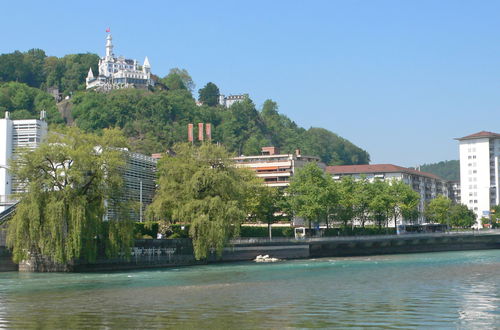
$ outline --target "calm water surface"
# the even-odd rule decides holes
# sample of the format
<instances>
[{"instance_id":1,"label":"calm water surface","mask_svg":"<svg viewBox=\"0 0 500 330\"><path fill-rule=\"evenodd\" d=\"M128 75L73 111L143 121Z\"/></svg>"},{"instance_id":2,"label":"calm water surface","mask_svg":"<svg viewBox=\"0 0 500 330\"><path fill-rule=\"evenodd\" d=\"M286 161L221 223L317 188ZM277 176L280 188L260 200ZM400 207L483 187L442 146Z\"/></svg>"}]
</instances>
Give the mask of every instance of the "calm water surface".
<instances>
[{"instance_id":1,"label":"calm water surface","mask_svg":"<svg viewBox=\"0 0 500 330\"><path fill-rule=\"evenodd\" d=\"M500 250L456 252L353 258L331 258L282 262L271 264L242 263L114 273L68 274L42 274L0 273L0 328L65 328L218 328L344 328L348 327L369 328L478 328L487 329L500 328Z\"/></svg>"}]
</instances>

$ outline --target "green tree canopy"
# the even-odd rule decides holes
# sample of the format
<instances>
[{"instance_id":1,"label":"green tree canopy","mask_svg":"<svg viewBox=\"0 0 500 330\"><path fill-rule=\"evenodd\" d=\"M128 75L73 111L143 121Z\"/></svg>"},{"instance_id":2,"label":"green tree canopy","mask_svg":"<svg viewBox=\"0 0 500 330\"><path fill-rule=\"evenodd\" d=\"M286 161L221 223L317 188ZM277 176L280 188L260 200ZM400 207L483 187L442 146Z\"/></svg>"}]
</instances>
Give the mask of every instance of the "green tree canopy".
<instances>
[{"instance_id":1,"label":"green tree canopy","mask_svg":"<svg viewBox=\"0 0 500 330\"><path fill-rule=\"evenodd\" d=\"M325 219L328 213L328 207L330 203L330 176L326 175L322 169L315 163L312 162L307 164L303 167L298 169L293 177L287 190L289 202L293 211L295 216L301 217L307 220L310 228L313 221L319 221Z\"/></svg>"},{"instance_id":2,"label":"green tree canopy","mask_svg":"<svg viewBox=\"0 0 500 330\"><path fill-rule=\"evenodd\" d=\"M245 219L248 213L248 197L249 185L255 184L255 175L246 169L236 167L224 147L205 143L198 147L187 144L178 144L173 147L175 156L166 155L158 162L158 170L159 174L158 187L154 200L147 210L147 217L151 220L165 220L173 223L178 222L190 225L190 236L192 238L196 259L205 259L213 251L220 255L224 246L231 237L237 236L241 222Z\"/></svg>"},{"instance_id":3,"label":"green tree canopy","mask_svg":"<svg viewBox=\"0 0 500 330\"><path fill-rule=\"evenodd\" d=\"M167 76L162 80L165 85L170 89L186 89L193 93L194 87L195 89L195 84L192 78L186 69L172 68Z\"/></svg>"},{"instance_id":4,"label":"green tree canopy","mask_svg":"<svg viewBox=\"0 0 500 330\"><path fill-rule=\"evenodd\" d=\"M283 193L279 188L266 186L261 180L257 180L260 181L253 185L254 191L247 191L250 195L249 202L249 219L259 221L268 224L269 237L271 237L271 227L273 223L283 218L282 214L284 207L284 198Z\"/></svg>"},{"instance_id":5,"label":"green tree canopy","mask_svg":"<svg viewBox=\"0 0 500 330\"><path fill-rule=\"evenodd\" d=\"M444 224L450 224L450 214L452 203L450 199L442 195L440 195L428 202L425 210L425 214L427 219L437 223Z\"/></svg>"},{"instance_id":6,"label":"green tree canopy","mask_svg":"<svg viewBox=\"0 0 500 330\"><path fill-rule=\"evenodd\" d=\"M25 260L29 255L47 257L55 262L66 263L80 258L91 261L96 259L98 248L103 246L109 256L115 255L119 252L128 253L132 237L131 223L125 218L110 219L104 224L105 201L113 202L119 214L120 206L119 199L123 184L119 170L124 164L123 154L116 147L124 147L124 139L116 130L106 130L102 136L86 134L75 128L69 128L63 132L50 134L48 141L35 150L25 150L10 165L11 171L16 178L26 185L27 192L22 195L14 217L10 220L8 228L8 244L12 249L15 262Z\"/></svg>"},{"instance_id":7,"label":"green tree canopy","mask_svg":"<svg viewBox=\"0 0 500 330\"><path fill-rule=\"evenodd\" d=\"M218 105L219 97L220 93L219 89L214 83L210 82L208 82L204 87L199 90L199 101L204 104L208 106L214 106Z\"/></svg>"},{"instance_id":8,"label":"green tree canopy","mask_svg":"<svg viewBox=\"0 0 500 330\"><path fill-rule=\"evenodd\" d=\"M35 88L29 87L25 84L14 82L10 82L6 83L0 83L0 113L2 116L4 111L11 111L11 119L35 119L40 117L40 111L45 110L47 114L47 121L50 123L62 123L63 119L57 109L55 101L53 97L47 93Z\"/></svg>"},{"instance_id":9,"label":"green tree canopy","mask_svg":"<svg viewBox=\"0 0 500 330\"><path fill-rule=\"evenodd\" d=\"M449 214L450 220L450 224L457 227L464 228L471 228L476 222L476 214L465 205L463 204L453 204L450 209Z\"/></svg>"}]
</instances>

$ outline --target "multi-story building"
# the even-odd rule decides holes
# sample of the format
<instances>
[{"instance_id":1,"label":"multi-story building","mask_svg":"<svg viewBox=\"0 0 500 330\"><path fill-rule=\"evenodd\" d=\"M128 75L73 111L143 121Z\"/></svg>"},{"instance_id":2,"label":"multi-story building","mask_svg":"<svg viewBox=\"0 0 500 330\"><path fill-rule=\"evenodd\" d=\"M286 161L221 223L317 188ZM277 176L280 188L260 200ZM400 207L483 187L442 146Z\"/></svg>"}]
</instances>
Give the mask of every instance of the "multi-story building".
<instances>
[{"instance_id":1,"label":"multi-story building","mask_svg":"<svg viewBox=\"0 0 500 330\"><path fill-rule=\"evenodd\" d=\"M137 88L146 89L150 86L154 86L154 82L151 77L151 67L147 56L141 67L136 60L126 59L121 56L116 58L113 52L112 36L109 33L106 39L106 55L99 60L99 73L96 78L90 67L86 81L86 89L95 89L99 91L108 91L113 89L130 88Z\"/></svg>"},{"instance_id":2,"label":"multi-story building","mask_svg":"<svg viewBox=\"0 0 500 330\"><path fill-rule=\"evenodd\" d=\"M0 120L0 212L12 205L17 201L12 196L17 193L23 192L23 186L11 176L8 170L9 161L14 157L19 148L36 148L43 140L47 133L47 124L45 121L45 113L43 110L39 119L11 120L9 117L9 112L5 112L5 118Z\"/></svg>"},{"instance_id":3,"label":"multi-story building","mask_svg":"<svg viewBox=\"0 0 500 330\"><path fill-rule=\"evenodd\" d=\"M377 179L382 180L400 180L407 184L414 190L420 194L420 200L419 211L422 214L425 208L426 203L440 194L452 199L453 193L452 184L445 180L433 174L390 164L375 164L373 165L355 165L327 166L326 171L332 175L333 179L339 180L344 176L351 176L356 179L365 178L372 182ZM422 223L425 220L423 216L418 220Z\"/></svg>"},{"instance_id":4,"label":"multi-story building","mask_svg":"<svg viewBox=\"0 0 500 330\"><path fill-rule=\"evenodd\" d=\"M156 181L157 159L152 157L137 153L125 151L126 157L126 165L122 170L123 186L124 190L120 202L130 203L128 205L132 207L129 215L132 220L142 222L144 218L144 210L152 201L155 193L156 185ZM106 218L112 218L116 216L116 211L113 205L108 204L108 208ZM135 203L136 205L129 205Z\"/></svg>"},{"instance_id":5,"label":"multi-story building","mask_svg":"<svg viewBox=\"0 0 500 330\"><path fill-rule=\"evenodd\" d=\"M248 98L248 94L232 95L230 95L226 96L222 94L220 95L219 96L219 104L227 108L231 107L234 103L240 102L247 98Z\"/></svg>"},{"instance_id":6,"label":"multi-story building","mask_svg":"<svg viewBox=\"0 0 500 330\"><path fill-rule=\"evenodd\" d=\"M499 181L500 171L499 167L500 149L500 134L491 132L482 131L477 133L460 138L456 138L459 142L460 166L461 202L467 206L477 214L477 225L482 226L481 217L489 218L491 207L500 204Z\"/></svg>"},{"instance_id":7,"label":"multi-story building","mask_svg":"<svg viewBox=\"0 0 500 330\"><path fill-rule=\"evenodd\" d=\"M274 147L262 147L262 155L252 156L245 156L235 157L234 159L237 165L238 166L250 168L255 171L257 176L264 179L265 184L272 187L285 187L289 186L291 178L297 169L302 167L309 162L315 162L324 170L326 166L321 162L319 157L301 155L300 149L293 154L280 154L278 148Z\"/></svg>"}]
</instances>

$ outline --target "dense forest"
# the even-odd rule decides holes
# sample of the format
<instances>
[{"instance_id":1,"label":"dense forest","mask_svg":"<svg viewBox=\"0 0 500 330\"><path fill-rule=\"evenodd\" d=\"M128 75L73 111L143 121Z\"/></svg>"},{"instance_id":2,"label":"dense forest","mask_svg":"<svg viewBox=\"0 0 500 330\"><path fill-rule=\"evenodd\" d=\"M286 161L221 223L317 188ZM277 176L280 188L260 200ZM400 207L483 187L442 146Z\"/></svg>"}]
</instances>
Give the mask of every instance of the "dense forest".
<instances>
[{"instance_id":1,"label":"dense forest","mask_svg":"<svg viewBox=\"0 0 500 330\"><path fill-rule=\"evenodd\" d=\"M120 128L129 139L132 149L146 154L165 151L177 142L187 140L187 124L200 122L211 123L213 140L224 144L232 153L250 155L259 153L262 146L277 146L286 154L298 148L305 154L318 156L326 163L331 165L354 164L367 164L370 159L368 153L336 134L322 128L304 129L278 111L278 106L273 100L266 100L260 109L248 98L227 108L218 105L216 101L219 93L218 87L210 82L198 91L202 106L197 105L194 96L194 83L186 70L174 68L164 77L153 76L157 85L149 90L125 89L104 93L85 90L85 78L90 66L96 73L99 56L92 54L73 54L62 57L47 56L43 50L33 49L26 52L16 52L0 55L0 111L10 110L13 118L35 118L40 110L47 110L49 124L61 125L65 121L58 112L55 99L46 92L47 88L56 87L64 96L71 96L71 115L75 125L89 132L100 132L103 128L112 127Z\"/></svg>"},{"instance_id":2,"label":"dense forest","mask_svg":"<svg viewBox=\"0 0 500 330\"><path fill-rule=\"evenodd\" d=\"M436 163L428 164L424 164L420 166L420 171L428 172L436 175L446 180L453 181L460 181L460 165L458 160L450 160L448 161L443 161Z\"/></svg>"}]
</instances>

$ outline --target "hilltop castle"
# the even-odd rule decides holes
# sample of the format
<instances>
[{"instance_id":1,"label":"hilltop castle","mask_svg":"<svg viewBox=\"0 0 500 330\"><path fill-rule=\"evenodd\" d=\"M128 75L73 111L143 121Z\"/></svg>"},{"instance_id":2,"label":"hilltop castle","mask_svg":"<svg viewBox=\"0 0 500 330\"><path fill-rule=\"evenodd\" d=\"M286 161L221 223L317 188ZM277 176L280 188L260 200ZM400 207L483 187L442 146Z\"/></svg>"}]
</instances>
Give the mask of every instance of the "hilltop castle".
<instances>
[{"instance_id":1,"label":"hilltop castle","mask_svg":"<svg viewBox=\"0 0 500 330\"><path fill-rule=\"evenodd\" d=\"M99 60L99 73L96 78L90 67L86 81L86 88L101 91L108 91L113 89L130 88L137 88L146 89L150 86L154 86L154 82L151 78L151 68L148 58L146 57L142 66L139 65L136 60L126 59L122 56L116 58L113 52L112 36L108 33L106 40L106 55Z\"/></svg>"}]
</instances>

